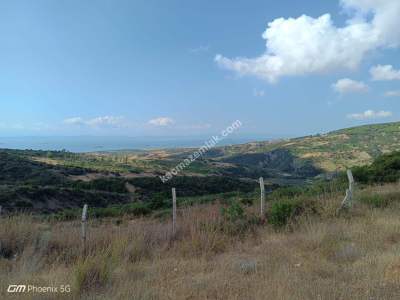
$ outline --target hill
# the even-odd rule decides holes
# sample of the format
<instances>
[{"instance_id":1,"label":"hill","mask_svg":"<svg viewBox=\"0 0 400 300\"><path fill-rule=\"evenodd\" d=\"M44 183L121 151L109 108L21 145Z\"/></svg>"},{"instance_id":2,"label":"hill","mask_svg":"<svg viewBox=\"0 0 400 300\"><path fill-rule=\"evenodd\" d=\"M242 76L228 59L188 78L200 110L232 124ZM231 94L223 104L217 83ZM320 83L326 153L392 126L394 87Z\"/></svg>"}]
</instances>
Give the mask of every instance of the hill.
<instances>
[{"instance_id":1,"label":"hill","mask_svg":"<svg viewBox=\"0 0 400 300\"><path fill-rule=\"evenodd\" d=\"M234 165L226 166L228 170L245 166L253 170L262 169L266 173L286 175L309 178L321 173L334 172L357 166L371 164L375 158L383 154L400 150L400 122L380 124L367 125L334 131L328 133L270 142L257 142L218 148L219 156L214 154L210 161L227 162Z\"/></svg>"},{"instance_id":2,"label":"hill","mask_svg":"<svg viewBox=\"0 0 400 300\"><path fill-rule=\"evenodd\" d=\"M274 141L263 141L231 146L217 147L208 152L194 164L190 165L184 172L192 174L212 174L251 178L255 179L263 175L270 183L285 184L293 184L304 183L318 175L332 173L357 166L368 165L377 157L383 154L400 150L400 122L380 124L367 125L333 131L328 133ZM166 166L174 166L195 151L197 149L176 149L172 150L163 150L151 151L143 154L141 158L155 166L159 166L158 171L165 172L169 170Z\"/></svg>"},{"instance_id":3,"label":"hill","mask_svg":"<svg viewBox=\"0 0 400 300\"><path fill-rule=\"evenodd\" d=\"M376 181L382 172L374 169L358 169L354 167L370 165L379 155L400 150L400 123L389 123L385 124L369 125L334 131L329 133L271 142L258 142L213 148L202 157L191 164L169 182L164 185L157 176L164 175L198 149L177 149L167 150L84 153L79 154L62 151L0 150L0 204L5 209L12 210L16 208L40 212L53 212L68 208L78 208L84 203L103 208L113 205L129 205L133 202L142 202L154 209L166 208L172 185L178 189L180 196L187 197L202 197L206 195L236 192L241 193L251 193L257 186L258 177L263 176L270 190L279 186L311 183L317 179L328 179L336 176L338 172L347 168L353 168L364 182ZM388 178L393 175L384 175Z\"/></svg>"}]
</instances>

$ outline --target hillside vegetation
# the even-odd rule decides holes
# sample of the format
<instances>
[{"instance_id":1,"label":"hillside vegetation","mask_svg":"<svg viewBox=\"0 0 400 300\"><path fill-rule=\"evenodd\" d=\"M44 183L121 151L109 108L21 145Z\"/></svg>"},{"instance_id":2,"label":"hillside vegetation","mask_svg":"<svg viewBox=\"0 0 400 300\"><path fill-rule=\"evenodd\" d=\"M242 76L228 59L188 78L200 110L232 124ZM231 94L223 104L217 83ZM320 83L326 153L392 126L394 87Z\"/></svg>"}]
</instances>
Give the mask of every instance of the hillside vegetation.
<instances>
[{"instance_id":1,"label":"hillside vegetation","mask_svg":"<svg viewBox=\"0 0 400 300\"><path fill-rule=\"evenodd\" d=\"M368 125L345 129L335 131L325 134L321 134L273 142L258 142L241 145L236 145L222 148L221 155L228 156L234 156L238 160L241 156L245 158L251 153L263 153L278 149L286 149L298 160L308 161L312 163L314 167L326 172L330 172L343 169L372 163L375 158L382 154L400 150L400 122L382 124Z\"/></svg>"},{"instance_id":2,"label":"hillside vegetation","mask_svg":"<svg viewBox=\"0 0 400 300\"><path fill-rule=\"evenodd\" d=\"M80 209L85 202L92 207L103 208L113 206L114 210L105 210L104 214L111 215L117 206L121 206L118 210L129 208L135 215L158 209L165 209L170 207L170 195L172 187L176 187L180 197L192 197L233 192L242 193L250 193L255 189L257 182L243 181L233 177L211 176L194 177L190 176L177 176L164 185L158 177L150 176L123 176L115 171L107 172L96 169L96 160L89 162L94 168L90 169L89 164L85 166L60 164L51 164L40 161L36 158L49 157L76 157L72 154L61 152L52 152L36 151L0 150L0 204L5 212L19 211L41 213L52 213L67 209ZM90 179L82 180L87 175Z\"/></svg>"},{"instance_id":3,"label":"hillside vegetation","mask_svg":"<svg viewBox=\"0 0 400 300\"><path fill-rule=\"evenodd\" d=\"M373 161L382 154L400 150L400 122L387 124L369 125L336 131L326 134L273 142L261 142L214 148L167 183L163 184L158 177L177 165L194 151L191 149L183 149L148 151L130 151L103 153L84 153L80 154L63 151L0 150L0 203L6 211L20 210L44 213L52 213L67 209L79 209L85 202L94 207L105 208L112 205L114 209L102 210L105 215L118 215L121 209L132 211L140 215L155 210L169 209L171 187L176 187L180 197L192 197L189 202L196 202L195 198L199 196L204 203L204 196L210 194L237 193L252 194L257 187L257 179L262 175L268 186L268 190L283 186L311 185L316 182L337 177L341 170L352 167L359 181L366 184L379 181L386 182L398 177L397 170L387 174L388 164L396 164L397 154L385 156L370 166Z\"/></svg>"}]
</instances>

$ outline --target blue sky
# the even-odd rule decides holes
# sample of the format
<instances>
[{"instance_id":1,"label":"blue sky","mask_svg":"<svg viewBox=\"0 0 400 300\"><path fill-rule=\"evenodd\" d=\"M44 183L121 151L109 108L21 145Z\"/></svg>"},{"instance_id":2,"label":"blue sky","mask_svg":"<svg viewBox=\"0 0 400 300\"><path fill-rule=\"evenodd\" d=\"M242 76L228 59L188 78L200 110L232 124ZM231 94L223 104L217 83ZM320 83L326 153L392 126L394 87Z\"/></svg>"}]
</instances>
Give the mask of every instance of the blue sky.
<instances>
[{"instance_id":1,"label":"blue sky","mask_svg":"<svg viewBox=\"0 0 400 300\"><path fill-rule=\"evenodd\" d=\"M238 134L270 137L303 135L363 124L400 120L400 22L398 18L400 7L398 0L257 1L186 1L180 0L156 1L152 0L118 1L49 0L25 1L0 1L0 136L126 135L131 136L171 136L206 135L218 132L238 119L244 124Z\"/></svg>"}]
</instances>

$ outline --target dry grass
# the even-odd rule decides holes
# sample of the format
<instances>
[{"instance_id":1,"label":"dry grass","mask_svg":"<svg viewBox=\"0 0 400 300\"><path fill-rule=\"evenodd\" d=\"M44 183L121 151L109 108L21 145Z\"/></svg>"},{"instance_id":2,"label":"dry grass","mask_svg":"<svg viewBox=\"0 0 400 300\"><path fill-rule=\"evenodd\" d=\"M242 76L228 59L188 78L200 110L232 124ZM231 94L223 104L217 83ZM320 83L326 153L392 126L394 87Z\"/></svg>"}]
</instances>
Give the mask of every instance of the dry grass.
<instances>
[{"instance_id":1,"label":"dry grass","mask_svg":"<svg viewBox=\"0 0 400 300\"><path fill-rule=\"evenodd\" d=\"M19 216L0 219L0 299L263 299L400 299L400 205L395 202L386 208L374 209L358 204L350 213L336 217L335 211L343 197L326 195L320 198L322 210L318 216L304 216L286 228L278 230L268 225L257 225L235 234L221 217L219 205L193 207L180 212L178 234L173 238L170 224L150 219L125 220L118 227L111 220L89 222L88 249L83 257L79 236L80 232L80 222L48 223L40 222L29 216ZM7 294L6 290L9 283L21 284L26 283L46 286L71 284L71 294ZM396 185L374 187L365 192L381 194L399 192L400 187Z\"/></svg>"}]
</instances>

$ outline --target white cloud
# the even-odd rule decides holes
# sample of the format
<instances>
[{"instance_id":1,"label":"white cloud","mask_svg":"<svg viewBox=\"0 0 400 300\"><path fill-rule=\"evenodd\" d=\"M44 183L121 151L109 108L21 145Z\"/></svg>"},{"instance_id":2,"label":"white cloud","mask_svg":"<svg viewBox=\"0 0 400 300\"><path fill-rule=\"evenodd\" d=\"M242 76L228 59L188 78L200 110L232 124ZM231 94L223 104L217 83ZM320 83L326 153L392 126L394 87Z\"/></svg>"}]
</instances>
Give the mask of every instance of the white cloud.
<instances>
[{"instance_id":1,"label":"white cloud","mask_svg":"<svg viewBox=\"0 0 400 300\"><path fill-rule=\"evenodd\" d=\"M162 127L171 125L175 123L174 120L168 117L157 117L159 118L152 119L148 121L148 124L151 125L156 126L160 126Z\"/></svg>"},{"instance_id":2,"label":"white cloud","mask_svg":"<svg viewBox=\"0 0 400 300\"><path fill-rule=\"evenodd\" d=\"M343 94L343 93L360 92L367 92L369 88L368 87L364 82L363 82L352 80L348 78L344 78L337 81L336 83L332 84L332 88L337 92Z\"/></svg>"},{"instance_id":3,"label":"white cloud","mask_svg":"<svg viewBox=\"0 0 400 300\"><path fill-rule=\"evenodd\" d=\"M400 80L400 70L395 70L392 65L378 65L376 66L375 66L370 69L370 73L372 77L372 80L377 81L385 81L396 80Z\"/></svg>"},{"instance_id":4,"label":"white cloud","mask_svg":"<svg viewBox=\"0 0 400 300\"><path fill-rule=\"evenodd\" d=\"M392 91L387 91L385 94L386 97L400 97L400 90L396 90Z\"/></svg>"},{"instance_id":5,"label":"white cloud","mask_svg":"<svg viewBox=\"0 0 400 300\"><path fill-rule=\"evenodd\" d=\"M95 127L120 127L123 125L124 121L124 117L118 116L100 116L90 119L85 119L81 117L74 117L68 118L64 120L64 123L68 125L73 125Z\"/></svg>"},{"instance_id":6,"label":"white cloud","mask_svg":"<svg viewBox=\"0 0 400 300\"><path fill-rule=\"evenodd\" d=\"M392 116L392 112L388 111L380 111L366 110L365 112L359 113L355 113L347 115L348 118L351 119L360 120L371 119L386 118Z\"/></svg>"},{"instance_id":7,"label":"white cloud","mask_svg":"<svg viewBox=\"0 0 400 300\"><path fill-rule=\"evenodd\" d=\"M264 90L260 90L254 89L253 92L253 96L256 97L263 97L265 95L265 91Z\"/></svg>"},{"instance_id":8,"label":"white cloud","mask_svg":"<svg viewBox=\"0 0 400 300\"><path fill-rule=\"evenodd\" d=\"M262 36L266 41L266 52L260 56L253 58L227 58L219 54L215 58L216 63L222 67L236 72L240 75L253 75L271 82L276 82L281 76L323 73L337 69L355 69L360 63L368 52L381 48L398 47L400 43L400 36L398 28L400 27L400 0L340 0L341 5L349 16L345 26L339 28L333 24L330 14L325 14L317 18L304 15L297 18L278 18L269 23L267 28Z\"/></svg>"},{"instance_id":9,"label":"white cloud","mask_svg":"<svg viewBox=\"0 0 400 300\"><path fill-rule=\"evenodd\" d=\"M70 125L83 125L84 123L84 122L83 118L79 117L70 117L72 118L68 118L64 120L64 123Z\"/></svg>"},{"instance_id":10,"label":"white cloud","mask_svg":"<svg viewBox=\"0 0 400 300\"><path fill-rule=\"evenodd\" d=\"M120 116L101 116L89 120L87 121L86 122L87 125L95 127L102 126L118 126L122 125L124 118Z\"/></svg>"}]
</instances>

